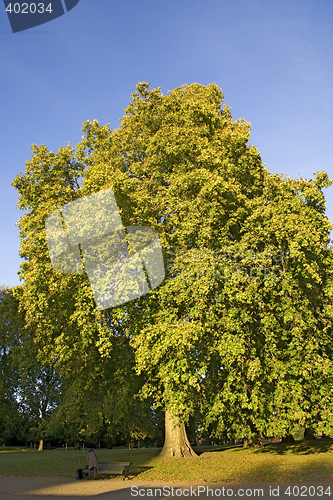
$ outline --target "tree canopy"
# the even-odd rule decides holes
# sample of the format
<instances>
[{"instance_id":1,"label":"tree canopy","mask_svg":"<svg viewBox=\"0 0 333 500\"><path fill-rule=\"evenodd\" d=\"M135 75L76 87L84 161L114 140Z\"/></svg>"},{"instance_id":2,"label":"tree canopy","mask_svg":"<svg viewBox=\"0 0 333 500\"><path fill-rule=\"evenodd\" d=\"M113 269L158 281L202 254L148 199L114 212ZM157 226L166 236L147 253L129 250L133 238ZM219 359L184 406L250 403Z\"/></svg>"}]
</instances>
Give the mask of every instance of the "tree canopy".
<instances>
[{"instance_id":1,"label":"tree canopy","mask_svg":"<svg viewBox=\"0 0 333 500\"><path fill-rule=\"evenodd\" d=\"M163 95L159 88L151 90L148 84L140 83L118 128L114 130L95 121L83 123L83 139L74 150L70 145L53 154L45 145L33 146L33 158L26 163L26 172L17 176L13 183L19 194L18 206L27 212L20 220L22 266L21 275L25 280L20 298L28 328L32 328L42 358L66 370L81 372L96 360L110 359L117 363L116 346L120 335L134 351L137 374L142 377L141 394L154 400L183 422L200 409L204 425L215 423L216 432L249 439L270 434L287 435L296 423L321 431L332 432L332 252L329 246L330 223L325 214L324 188L332 183L324 172L317 173L314 180L294 179L271 174L262 164L259 152L250 142L250 124L243 119L234 121L217 85L185 85ZM51 212L72 200L112 187L124 226L147 225L157 231L164 253L166 278L160 286L138 299L105 311L96 310L87 275L62 274L53 269L48 254L45 232L45 220Z\"/></svg>"}]
</instances>

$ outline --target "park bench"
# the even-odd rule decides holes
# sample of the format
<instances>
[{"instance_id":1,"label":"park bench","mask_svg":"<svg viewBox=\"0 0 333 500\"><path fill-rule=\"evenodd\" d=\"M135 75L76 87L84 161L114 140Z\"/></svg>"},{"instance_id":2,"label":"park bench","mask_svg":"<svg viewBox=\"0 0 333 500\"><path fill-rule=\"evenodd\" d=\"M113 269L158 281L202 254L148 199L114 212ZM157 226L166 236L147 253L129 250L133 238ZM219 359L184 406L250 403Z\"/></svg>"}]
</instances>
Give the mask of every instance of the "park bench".
<instances>
[{"instance_id":1,"label":"park bench","mask_svg":"<svg viewBox=\"0 0 333 500\"><path fill-rule=\"evenodd\" d=\"M131 462L98 462L98 466L97 475L118 475L123 474L123 479L128 478ZM83 475L88 475L89 471L88 469L88 465L86 465L82 472Z\"/></svg>"}]
</instances>

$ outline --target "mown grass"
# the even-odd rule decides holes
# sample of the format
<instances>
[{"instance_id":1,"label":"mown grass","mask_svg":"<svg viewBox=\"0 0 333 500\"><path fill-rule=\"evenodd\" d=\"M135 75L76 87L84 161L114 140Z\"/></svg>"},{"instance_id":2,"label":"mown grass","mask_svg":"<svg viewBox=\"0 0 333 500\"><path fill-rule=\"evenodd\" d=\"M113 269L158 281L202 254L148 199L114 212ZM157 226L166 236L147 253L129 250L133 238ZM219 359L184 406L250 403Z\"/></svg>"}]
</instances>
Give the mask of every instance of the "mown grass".
<instances>
[{"instance_id":1,"label":"mown grass","mask_svg":"<svg viewBox=\"0 0 333 500\"><path fill-rule=\"evenodd\" d=\"M266 444L263 450L252 449L248 450L244 449L240 446L232 447L217 446L193 448L200 454L199 458L185 459L162 459L158 457L160 449L154 448L101 450L96 451L99 461L128 461L132 462L130 477L139 480L179 481L186 482L294 482L330 482L333 474L333 441L329 439L323 439L318 441L308 442L304 441L293 444ZM0 467L1 475L21 476L74 477L76 468L83 468L86 463L86 451L70 449L66 451L61 449L39 452L22 448L10 448L2 447L0 451ZM120 475L114 480L120 480Z\"/></svg>"}]
</instances>

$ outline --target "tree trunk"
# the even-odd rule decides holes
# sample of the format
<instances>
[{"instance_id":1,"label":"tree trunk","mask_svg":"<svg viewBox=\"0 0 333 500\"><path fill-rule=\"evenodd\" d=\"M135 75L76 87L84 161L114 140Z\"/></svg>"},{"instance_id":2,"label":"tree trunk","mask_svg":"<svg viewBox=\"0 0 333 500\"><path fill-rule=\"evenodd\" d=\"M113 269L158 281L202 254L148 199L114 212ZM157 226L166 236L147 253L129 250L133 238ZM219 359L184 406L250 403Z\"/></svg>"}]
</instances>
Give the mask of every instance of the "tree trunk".
<instances>
[{"instance_id":1,"label":"tree trunk","mask_svg":"<svg viewBox=\"0 0 333 500\"><path fill-rule=\"evenodd\" d=\"M159 456L162 457L169 458L173 457L177 458L186 457L197 457L196 453L192 449L187 437L184 423L179 424L179 417L173 417L166 409L165 416L165 440L163 448Z\"/></svg>"},{"instance_id":2,"label":"tree trunk","mask_svg":"<svg viewBox=\"0 0 333 500\"><path fill-rule=\"evenodd\" d=\"M44 431L43 429L46 416L46 407L47 403L46 402L42 405L41 410L41 415L40 428L41 426L39 433L39 446L38 451L43 451L43 445Z\"/></svg>"},{"instance_id":3,"label":"tree trunk","mask_svg":"<svg viewBox=\"0 0 333 500\"><path fill-rule=\"evenodd\" d=\"M304 431L304 440L310 440L315 439L314 433L312 429L307 427L306 427Z\"/></svg>"},{"instance_id":4,"label":"tree trunk","mask_svg":"<svg viewBox=\"0 0 333 500\"><path fill-rule=\"evenodd\" d=\"M294 437L290 434L282 438L282 443L294 443L295 441Z\"/></svg>"},{"instance_id":5,"label":"tree trunk","mask_svg":"<svg viewBox=\"0 0 333 500\"><path fill-rule=\"evenodd\" d=\"M260 435L257 435L252 438L246 439L244 439L243 449L244 448L263 448L263 444Z\"/></svg>"},{"instance_id":6,"label":"tree trunk","mask_svg":"<svg viewBox=\"0 0 333 500\"><path fill-rule=\"evenodd\" d=\"M39 443L38 451L43 451L43 436L40 436Z\"/></svg>"}]
</instances>

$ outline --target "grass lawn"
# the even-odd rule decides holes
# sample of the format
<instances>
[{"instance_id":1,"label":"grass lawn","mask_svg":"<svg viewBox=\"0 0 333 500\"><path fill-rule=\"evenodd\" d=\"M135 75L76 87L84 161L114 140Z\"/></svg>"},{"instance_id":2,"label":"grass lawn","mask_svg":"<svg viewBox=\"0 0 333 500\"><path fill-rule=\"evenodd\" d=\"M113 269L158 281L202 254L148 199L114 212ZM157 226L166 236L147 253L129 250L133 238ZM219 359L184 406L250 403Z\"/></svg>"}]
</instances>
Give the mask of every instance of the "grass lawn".
<instances>
[{"instance_id":1,"label":"grass lawn","mask_svg":"<svg viewBox=\"0 0 333 500\"><path fill-rule=\"evenodd\" d=\"M224 446L214 446L194 448L196 452L200 454L200 458L182 459L161 459L157 457L161 449L155 448L128 449L96 450L99 461L132 461L130 477L139 480L182 481L195 482L228 482L235 481L258 482L330 482L333 475L333 441L329 439L323 439L309 442L304 441L293 444L276 443L272 444L266 444L263 450L247 450L239 446L230 447ZM68 449L47 450L42 452L35 452L31 449L2 447L0 451L0 467L1 475L19 476L74 477L76 468L83 468L86 463L87 451ZM119 475L116 480L120 479Z\"/></svg>"}]
</instances>

